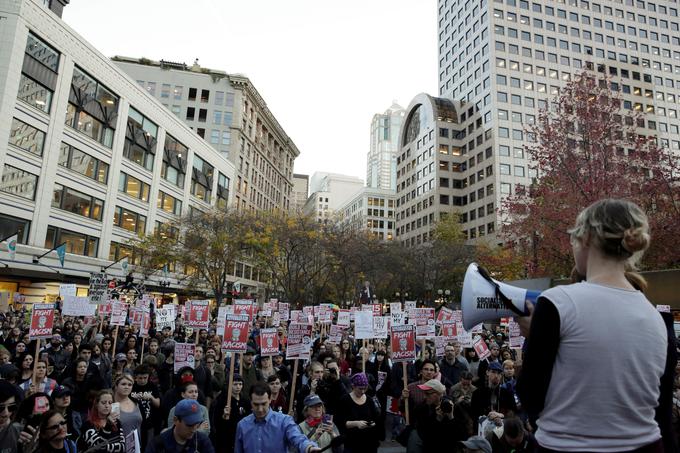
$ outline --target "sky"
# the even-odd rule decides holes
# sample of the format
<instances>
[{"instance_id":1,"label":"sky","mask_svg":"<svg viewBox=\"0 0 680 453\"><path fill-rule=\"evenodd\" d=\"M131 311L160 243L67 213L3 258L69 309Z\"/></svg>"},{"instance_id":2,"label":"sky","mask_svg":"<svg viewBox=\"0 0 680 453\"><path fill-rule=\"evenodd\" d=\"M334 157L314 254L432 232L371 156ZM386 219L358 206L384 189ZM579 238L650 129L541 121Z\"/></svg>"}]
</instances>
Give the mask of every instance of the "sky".
<instances>
[{"instance_id":1,"label":"sky","mask_svg":"<svg viewBox=\"0 0 680 453\"><path fill-rule=\"evenodd\" d=\"M419 92L437 95L437 4L436 0L230 0L72 0L64 10L63 19L106 56L146 57L157 61L162 59L190 64L198 57L200 66L246 75L263 97L269 108L301 152L295 163L294 172L311 175L316 171L328 171L356 176L365 180L366 158L370 144L370 124L374 114L384 112L395 100L405 108Z\"/></svg>"}]
</instances>

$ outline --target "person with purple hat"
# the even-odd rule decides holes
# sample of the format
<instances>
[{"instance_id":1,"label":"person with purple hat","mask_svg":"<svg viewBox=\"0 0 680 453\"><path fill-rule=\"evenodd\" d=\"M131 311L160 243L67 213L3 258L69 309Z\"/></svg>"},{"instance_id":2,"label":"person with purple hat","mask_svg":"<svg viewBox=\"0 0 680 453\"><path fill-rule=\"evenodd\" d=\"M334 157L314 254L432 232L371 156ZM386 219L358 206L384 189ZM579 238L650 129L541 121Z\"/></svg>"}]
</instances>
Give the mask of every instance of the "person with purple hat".
<instances>
[{"instance_id":1,"label":"person with purple hat","mask_svg":"<svg viewBox=\"0 0 680 453\"><path fill-rule=\"evenodd\" d=\"M365 373L357 373L351 377L352 391L342 397L335 415L340 432L346 436L344 453L376 453L379 445L379 434L376 426L380 417L380 410L371 398L366 395L369 386L367 377Z\"/></svg>"}]
</instances>

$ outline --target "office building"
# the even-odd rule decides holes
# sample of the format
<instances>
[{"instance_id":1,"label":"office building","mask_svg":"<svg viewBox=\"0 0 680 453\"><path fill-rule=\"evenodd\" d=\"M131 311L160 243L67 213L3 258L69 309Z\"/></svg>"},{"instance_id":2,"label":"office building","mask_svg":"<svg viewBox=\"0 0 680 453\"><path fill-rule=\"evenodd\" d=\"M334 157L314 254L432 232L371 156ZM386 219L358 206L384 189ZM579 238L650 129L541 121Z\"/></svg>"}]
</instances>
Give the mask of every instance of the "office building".
<instances>
[{"instance_id":1,"label":"office building","mask_svg":"<svg viewBox=\"0 0 680 453\"><path fill-rule=\"evenodd\" d=\"M356 177L334 173L322 172L315 172L310 179L310 195L303 208L303 214L314 217L319 223L327 223L336 221L338 219L337 212L351 198L364 187L363 181Z\"/></svg>"},{"instance_id":2,"label":"office building","mask_svg":"<svg viewBox=\"0 0 680 453\"><path fill-rule=\"evenodd\" d=\"M297 174L293 174L293 195L292 200L294 204L294 210L297 212L302 212L304 206L307 201L309 193L309 175Z\"/></svg>"},{"instance_id":3,"label":"office building","mask_svg":"<svg viewBox=\"0 0 680 453\"><path fill-rule=\"evenodd\" d=\"M496 209L486 210L487 205L498 207L503 198L513 192L517 184L528 185L535 176L523 148L527 141L526 126L533 124L538 116L538 109L546 107L562 86L580 71L588 69L601 76L608 76L623 99L622 108L643 113L645 117L638 123L641 134L658 137L661 145L680 151L679 121L677 102L680 95L680 20L676 1L619 0L613 1L565 0L559 2L522 0L470 1L438 0L439 95L474 107L472 114L477 128L468 133L460 152L468 164L462 174L468 185L462 190L464 229L471 239L489 234L489 225L500 221ZM479 165L493 167L493 176L479 180Z\"/></svg>"},{"instance_id":4,"label":"office building","mask_svg":"<svg viewBox=\"0 0 680 453\"><path fill-rule=\"evenodd\" d=\"M348 229L354 231L368 231L377 239L390 241L394 239L395 235L395 200L396 196L393 190L365 187L358 192L343 206L338 209L338 221L342 228Z\"/></svg>"},{"instance_id":5,"label":"office building","mask_svg":"<svg viewBox=\"0 0 680 453\"><path fill-rule=\"evenodd\" d=\"M298 149L283 129L251 81L245 76L201 67L196 60L192 66L163 60L159 62L141 58L113 57L114 62L151 95L157 98L161 103L236 166L237 172L234 187L235 204L239 209L260 210L280 210L287 211L292 208L294 160L300 155Z\"/></svg>"},{"instance_id":6,"label":"office building","mask_svg":"<svg viewBox=\"0 0 680 453\"><path fill-rule=\"evenodd\" d=\"M371 125L371 136L370 148L367 158L366 187L391 190L396 190L396 160L399 147L399 136L405 112L403 108L394 101L391 107L381 114L374 115Z\"/></svg>"},{"instance_id":7,"label":"office building","mask_svg":"<svg viewBox=\"0 0 680 453\"><path fill-rule=\"evenodd\" d=\"M207 210L216 205L227 206L234 204L233 182L236 176L235 165L203 140L123 71L62 21L58 14L67 1L0 0L0 24L2 28L0 51L0 142L5 144L0 150L0 235L4 238L18 231L16 259L10 259L6 243L0 244L0 259L7 266L0 268L0 289L29 295L28 303L56 297L59 282L87 283L90 274L128 255L133 265L138 260L127 243L136 236L166 230L163 225L194 210ZM54 251L35 259L61 244L67 245L63 268ZM107 270L110 277L124 278L119 264ZM161 277L158 273L147 280L148 289L153 289Z\"/></svg>"}]
</instances>

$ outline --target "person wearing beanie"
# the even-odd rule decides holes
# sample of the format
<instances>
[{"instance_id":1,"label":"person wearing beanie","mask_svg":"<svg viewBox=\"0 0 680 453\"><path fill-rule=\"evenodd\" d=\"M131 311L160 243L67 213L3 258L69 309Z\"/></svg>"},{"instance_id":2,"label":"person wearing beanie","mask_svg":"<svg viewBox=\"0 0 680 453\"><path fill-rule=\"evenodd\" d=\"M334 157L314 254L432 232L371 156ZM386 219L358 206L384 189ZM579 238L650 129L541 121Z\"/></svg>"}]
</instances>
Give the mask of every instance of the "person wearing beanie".
<instances>
[{"instance_id":1,"label":"person wearing beanie","mask_svg":"<svg viewBox=\"0 0 680 453\"><path fill-rule=\"evenodd\" d=\"M380 417L380 409L376 407L374 401L365 394L368 389L368 380L365 373L357 373L351 377L352 391L341 398L335 418L339 431L346 436L345 447L345 452L350 453L354 452L371 453L376 453L379 445L379 434L376 426Z\"/></svg>"}]
</instances>

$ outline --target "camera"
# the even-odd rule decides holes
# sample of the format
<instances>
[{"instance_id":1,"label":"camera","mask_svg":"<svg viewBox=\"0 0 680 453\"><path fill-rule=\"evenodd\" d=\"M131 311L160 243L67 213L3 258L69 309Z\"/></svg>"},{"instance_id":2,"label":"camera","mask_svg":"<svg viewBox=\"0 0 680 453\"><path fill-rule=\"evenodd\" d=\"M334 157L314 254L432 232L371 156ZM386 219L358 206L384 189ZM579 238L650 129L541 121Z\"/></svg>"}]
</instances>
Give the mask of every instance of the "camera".
<instances>
[{"instance_id":1,"label":"camera","mask_svg":"<svg viewBox=\"0 0 680 453\"><path fill-rule=\"evenodd\" d=\"M445 399L441 401L440 408L443 413L450 413L453 409L453 405L452 401L448 399Z\"/></svg>"}]
</instances>

